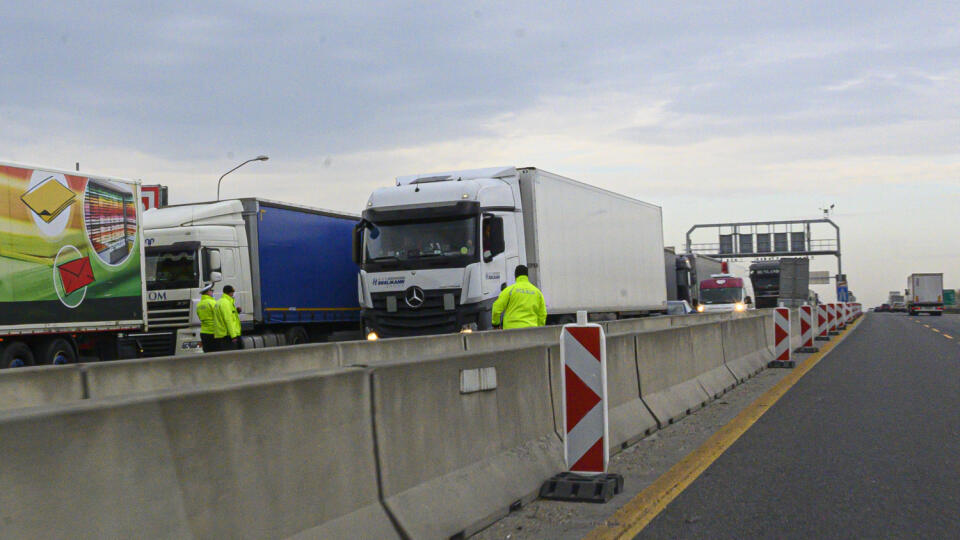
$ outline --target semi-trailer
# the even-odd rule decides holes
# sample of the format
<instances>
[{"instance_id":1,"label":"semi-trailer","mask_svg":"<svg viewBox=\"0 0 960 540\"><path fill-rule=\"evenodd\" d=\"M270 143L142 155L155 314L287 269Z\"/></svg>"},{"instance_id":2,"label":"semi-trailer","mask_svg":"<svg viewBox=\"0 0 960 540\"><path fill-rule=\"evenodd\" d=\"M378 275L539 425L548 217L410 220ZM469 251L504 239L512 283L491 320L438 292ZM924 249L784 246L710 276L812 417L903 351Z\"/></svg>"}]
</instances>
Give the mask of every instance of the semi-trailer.
<instances>
[{"instance_id":1,"label":"semi-trailer","mask_svg":"<svg viewBox=\"0 0 960 540\"><path fill-rule=\"evenodd\" d=\"M910 315L914 316L924 313L936 316L943 315L943 273L913 273L907 279L907 309Z\"/></svg>"},{"instance_id":2,"label":"semi-trailer","mask_svg":"<svg viewBox=\"0 0 960 540\"><path fill-rule=\"evenodd\" d=\"M508 166L397 177L395 186L378 189L370 196L355 234L355 259L361 266L358 292L367 337L418 335L491 328L491 307L501 290L513 282L517 265L527 265L531 281L543 291L548 311L548 324L575 320L576 311L587 310L594 318L613 318L663 313L666 309L665 273L661 209L654 205L532 167L520 168Z\"/></svg>"},{"instance_id":3,"label":"semi-trailer","mask_svg":"<svg viewBox=\"0 0 960 540\"><path fill-rule=\"evenodd\" d=\"M0 163L0 368L71 363L82 357L109 359L138 356L135 344L126 333L145 330L145 295L142 262L143 251L139 181L11 163Z\"/></svg>"},{"instance_id":4,"label":"semi-trailer","mask_svg":"<svg viewBox=\"0 0 960 540\"><path fill-rule=\"evenodd\" d=\"M240 199L170 206L144 212L147 302L146 309L150 331L136 336L146 356L188 354L201 352L200 328L195 309L202 285L214 283L213 294L219 297L225 285L232 285L241 322L243 348L256 348L327 340L335 333L346 332L360 338L360 309L356 295L358 269L351 258L353 229L360 220L358 215L256 198Z\"/></svg>"}]
</instances>

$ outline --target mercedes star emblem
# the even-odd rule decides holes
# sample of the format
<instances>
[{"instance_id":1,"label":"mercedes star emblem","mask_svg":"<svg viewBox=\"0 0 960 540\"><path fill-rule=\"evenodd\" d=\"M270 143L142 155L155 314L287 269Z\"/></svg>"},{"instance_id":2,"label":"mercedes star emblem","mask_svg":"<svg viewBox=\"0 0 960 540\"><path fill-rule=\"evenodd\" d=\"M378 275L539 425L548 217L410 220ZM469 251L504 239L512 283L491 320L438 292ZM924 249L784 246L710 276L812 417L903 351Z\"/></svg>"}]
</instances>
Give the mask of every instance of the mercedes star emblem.
<instances>
[{"instance_id":1,"label":"mercedes star emblem","mask_svg":"<svg viewBox=\"0 0 960 540\"><path fill-rule=\"evenodd\" d=\"M422 288L416 286L412 286L407 289L404 294L404 300L408 307L412 309L417 309L422 306L425 300L425 294Z\"/></svg>"}]
</instances>

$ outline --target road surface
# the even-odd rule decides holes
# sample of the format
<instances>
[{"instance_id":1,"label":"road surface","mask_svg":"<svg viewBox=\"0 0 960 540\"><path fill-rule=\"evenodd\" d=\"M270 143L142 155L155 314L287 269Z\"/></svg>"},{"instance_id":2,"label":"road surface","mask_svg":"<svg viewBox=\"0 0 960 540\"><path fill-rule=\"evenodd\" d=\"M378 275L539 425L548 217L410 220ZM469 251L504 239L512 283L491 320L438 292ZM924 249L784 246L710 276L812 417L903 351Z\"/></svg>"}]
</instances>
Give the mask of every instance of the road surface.
<instances>
[{"instance_id":1,"label":"road surface","mask_svg":"<svg viewBox=\"0 0 960 540\"><path fill-rule=\"evenodd\" d=\"M851 334L805 376L639 533L639 538L960 538L960 315L910 317L899 313L870 314Z\"/></svg>"}]
</instances>

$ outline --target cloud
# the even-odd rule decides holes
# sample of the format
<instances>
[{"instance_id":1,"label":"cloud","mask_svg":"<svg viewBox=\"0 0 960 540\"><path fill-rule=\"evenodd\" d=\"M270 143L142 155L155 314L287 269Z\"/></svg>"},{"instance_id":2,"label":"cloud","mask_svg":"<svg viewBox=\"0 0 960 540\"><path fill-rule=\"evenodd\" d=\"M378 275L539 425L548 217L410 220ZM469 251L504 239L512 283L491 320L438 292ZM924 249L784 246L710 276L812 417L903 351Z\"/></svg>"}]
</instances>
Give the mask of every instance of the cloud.
<instances>
[{"instance_id":1,"label":"cloud","mask_svg":"<svg viewBox=\"0 0 960 540\"><path fill-rule=\"evenodd\" d=\"M502 2L443 4L396 3L200 2L172 8L159 4L102 2L14 4L0 18L0 61L6 76L0 90L0 148L5 157L70 169L79 160L82 169L169 184L175 202L213 198L217 177L245 158L265 152L272 160L248 165L223 181L226 195L249 194L359 211L371 190L402 174L506 164L537 166L663 205L672 238L699 218L793 215L825 203L907 185L927 191L960 180L960 6L878 2L773 4L759 7L718 2L691 4L575 3L543 5ZM880 207L895 213L897 201L881 200Z\"/></svg>"}]
</instances>

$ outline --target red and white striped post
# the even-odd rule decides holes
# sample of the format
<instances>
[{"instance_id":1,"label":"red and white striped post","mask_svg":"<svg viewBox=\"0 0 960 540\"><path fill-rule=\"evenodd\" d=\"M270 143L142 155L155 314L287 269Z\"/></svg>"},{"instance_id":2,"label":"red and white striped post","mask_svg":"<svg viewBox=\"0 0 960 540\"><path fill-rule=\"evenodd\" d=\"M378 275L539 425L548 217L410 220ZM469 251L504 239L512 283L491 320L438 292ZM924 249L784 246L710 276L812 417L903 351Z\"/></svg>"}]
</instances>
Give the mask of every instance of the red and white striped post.
<instances>
[{"instance_id":1,"label":"red and white striped post","mask_svg":"<svg viewBox=\"0 0 960 540\"><path fill-rule=\"evenodd\" d=\"M843 331L846 325L845 314L844 303L837 303L836 306L837 315L836 313L837 327L837 331Z\"/></svg>"},{"instance_id":2,"label":"red and white striped post","mask_svg":"<svg viewBox=\"0 0 960 540\"><path fill-rule=\"evenodd\" d=\"M565 458L568 469L572 472L594 474L605 473L609 458L608 441L608 414L606 384L606 357L604 333L600 324L564 325L561 337L561 349L564 421L565 429Z\"/></svg>"},{"instance_id":3,"label":"red and white striped post","mask_svg":"<svg viewBox=\"0 0 960 540\"><path fill-rule=\"evenodd\" d=\"M795 364L792 358L792 352L790 346L791 325L789 308L777 307L774 311L773 317L774 327L774 360L769 363L767 367L794 368Z\"/></svg>"},{"instance_id":4,"label":"red and white striped post","mask_svg":"<svg viewBox=\"0 0 960 540\"><path fill-rule=\"evenodd\" d=\"M813 307L808 305L800 306L801 341L801 345L796 352L809 353L817 352L818 348L814 346L814 332Z\"/></svg>"},{"instance_id":5,"label":"red and white striped post","mask_svg":"<svg viewBox=\"0 0 960 540\"><path fill-rule=\"evenodd\" d=\"M606 473L609 457L609 434L605 335L601 325L587 323L587 312L577 312L577 323L564 325L560 338L562 401L564 429L564 457L569 472L557 475L543 484L539 495L546 498L573 501L605 502L622 490L623 480L621 475Z\"/></svg>"},{"instance_id":6,"label":"red and white striped post","mask_svg":"<svg viewBox=\"0 0 960 540\"><path fill-rule=\"evenodd\" d=\"M837 324L836 315L836 303L828 303L827 306L828 313L828 317L829 335L836 335L839 333Z\"/></svg>"},{"instance_id":7,"label":"red and white striped post","mask_svg":"<svg viewBox=\"0 0 960 540\"><path fill-rule=\"evenodd\" d=\"M817 324L816 326L818 333L815 340L820 341L829 341L829 329L827 309L827 304L820 303L817 307Z\"/></svg>"}]
</instances>

